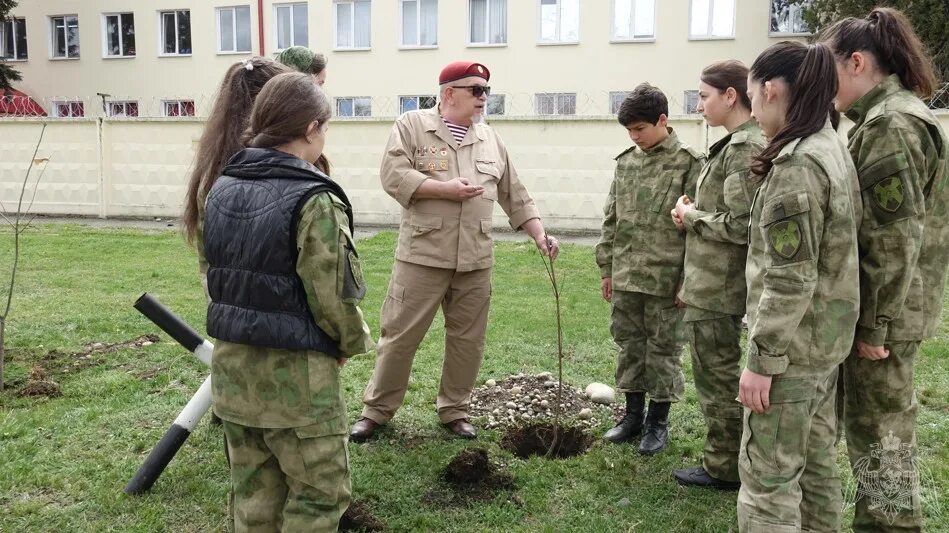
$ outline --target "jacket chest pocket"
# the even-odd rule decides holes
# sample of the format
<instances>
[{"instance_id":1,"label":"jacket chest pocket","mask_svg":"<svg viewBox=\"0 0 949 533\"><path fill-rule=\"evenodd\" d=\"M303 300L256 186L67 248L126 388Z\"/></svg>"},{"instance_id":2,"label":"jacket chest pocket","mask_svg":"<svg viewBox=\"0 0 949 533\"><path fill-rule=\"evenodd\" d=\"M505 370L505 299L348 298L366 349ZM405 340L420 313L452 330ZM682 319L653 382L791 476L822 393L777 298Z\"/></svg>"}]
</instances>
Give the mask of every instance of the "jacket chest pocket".
<instances>
[{"instance_id":1,"label":"jacket chest pocket","mask_svg":"<svg viewBox=\"0 0 949 533\"><path fill-rule=\"evenodd\" d=\"M501 171L496 160L478 158L475 162L475 166L477 171L477 182L473 184L484 187L483 198L493 201L498 201L498 184L501 178Z\"/></svg>"}]
</instances>

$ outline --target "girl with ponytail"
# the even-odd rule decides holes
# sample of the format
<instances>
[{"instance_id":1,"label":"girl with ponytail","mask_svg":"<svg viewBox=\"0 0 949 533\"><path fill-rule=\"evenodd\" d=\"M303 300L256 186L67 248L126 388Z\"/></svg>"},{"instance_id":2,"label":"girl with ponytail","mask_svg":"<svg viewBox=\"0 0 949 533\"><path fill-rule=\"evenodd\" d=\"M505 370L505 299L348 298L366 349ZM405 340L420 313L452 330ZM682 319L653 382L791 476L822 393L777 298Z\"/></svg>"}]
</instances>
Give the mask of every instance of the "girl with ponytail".
<instances>
[{"instance_id":1,"label":"girl with ponytail","mask_svg":"<svg viewBox=\"0 0 949 533\"><path fill-rule=\"evenodd\" d=\"M827 29L820 37L834 52L839 82L836 104L855 124L848 134L848 148L858 171L864 217L859 228L861 302L853 352L844 364L846 441L856 480L870 466L872 447L887 441L914 445L917 406L913 385L914 360L921 342L937 333L949 261L949 222L945 215L949 206L949 142L937 119L920 99L931 95L936 85L931 61L903 13L889 8L876 8L865 19L844 18ZM915 492L894 518L877 509L894 502L873 500L880 496L864 483L859 481L853 531L918 531L923 527L918 488L914 483L904 487ZM903 465L908 469L916 468L911 460Z\"/></svg>"},{"instance_id":2,"label":"girl with ponytail","mask_svg":"<svg viewBox=\"0 0 949 533\"><path fill-rule=\"evenodd\" d=\"M747 264L748 360L739 382L739 399L745 407L739 463L738 530L744 531L839 531L842 506L841 486L836 464L836 438L835 403L838 365L849 355L859 302L857 239L859 204L855 169L844 144L830 124L830 111L837 89L834 57L826 45L780 42L763 51L751 66L747 87L753 113L769 143L755 159L751 171L762 181L751 207Z\"/></svg>"}]
</instances>

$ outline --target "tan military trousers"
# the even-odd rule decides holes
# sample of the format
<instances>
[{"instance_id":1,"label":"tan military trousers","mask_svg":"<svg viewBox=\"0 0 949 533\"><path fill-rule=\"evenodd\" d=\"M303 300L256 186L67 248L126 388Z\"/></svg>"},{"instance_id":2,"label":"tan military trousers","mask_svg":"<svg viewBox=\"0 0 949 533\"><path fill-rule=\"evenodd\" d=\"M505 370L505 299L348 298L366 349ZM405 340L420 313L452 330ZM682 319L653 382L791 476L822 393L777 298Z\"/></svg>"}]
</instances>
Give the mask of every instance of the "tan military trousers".
<instances>
[{"instance_id":1,"label":"tan military trousers","mask_svg":"<svg viewBox=\"0 0 949 533\"><path fill-rule=\"evenodd\" d=\"M223 421L231 472L232 492L231 498L233 526L232 531L239 533L302 532L336 532L341 517L351 502L351 482L348 464L347 439L346 434L327 434L325 423L305 427L276 429L256 428Z\"/></svg>"},{"instance_id":2,"label":"tan military trousers","mask_svg":"<svg viewBox=\"0 0 949 533\"><path fill-rule=\"evenodd\" d=\"M771 405L765 414L755 414L745 407L741 448L739 454L739 472L741 484L737 505L739 532L747 533L838 532L840 528L843 500L836 460L837 415L836 406L837 367L809 387L799 382L796 394L784 394L789 388L783 388L778 379L772 382ZM802 398L800 392L809 388L815 392Z\"/></svg>"},{"instance_id":3,"label":"tan military trousers","mask_svg":"<svg viewBox=\"0 0 949 533\"><path fill-rule=\"evenodd\" d=\"M388 422L402 404L406 391L413 360L417 349L431 325L437 310L441 306L445 319L446 334L442 374L436 403L439 418L443 424L466 417L469 400L482 360L491 294L491 268L465 272L419 265L396 260L381 314L381 331L374 372L365 390L363 416L381 424Z\"/></svg>"},{"instance_id":4,"label":"tan military trousers","mask_svg":"<svg viewBox=\"0 0 949 533\"><path fill-rule=\"evenodd\" d=\"M875 532L920 532L923 526L922 505L918 486L914 480L918 479L915 428L918 405L914 389L914 364L920 341L886 342L891 356L879 361L867 360L851 354L843 365L846 403L845 411L846 441L855 479L865 479L869 482L860 484L856 502L853 529L854 533ZM899 459L888 465L884 465L880 450L891 450L888 456ZM893 483L882 474L888 469L893 479L900 479L895 485L901 490L884 490Z\"/></svg>"}]
</instances>

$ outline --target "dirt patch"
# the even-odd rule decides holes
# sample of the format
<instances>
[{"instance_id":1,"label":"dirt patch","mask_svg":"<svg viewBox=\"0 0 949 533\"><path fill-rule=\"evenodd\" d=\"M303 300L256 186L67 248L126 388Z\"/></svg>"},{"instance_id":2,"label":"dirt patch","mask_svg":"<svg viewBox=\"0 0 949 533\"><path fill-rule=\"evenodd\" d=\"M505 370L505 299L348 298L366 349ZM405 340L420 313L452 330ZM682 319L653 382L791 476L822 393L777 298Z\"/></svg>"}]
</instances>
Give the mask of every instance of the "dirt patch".
<instances>
[{"instance_id":1,"label":"dirt patch","mask_svg":"<svg viewBox=\"0 0 949 533\"><path fill-rule=\"evenodd\" d=\"M539 456L546 457L552 446L555 435L555 428L553 424L545 423L534 423L508 429L502 440L501 446L518 457L526 459L532 456ZM557 434L557 444L553 448L551 458L566 458L584 454L592 443L592 438L581 427L573 426L563 426Z\"/></svg>"},{"instance_id":2,"label":"dirt patch","mask_svg":"<svg viewBox=\"0 0 949 533\"><path fill-rule=\"evenodd\" d=\"M373 532L386 531L387 527L385 523L376 518L369 510L368 506L363 502L358 500L352 502L341 518L339 525L338 531L367 532Z\"/></svg>"},{"instance_id":3,"label":"dirt patch","mask_svg":"<svg viewBox=\"0 0 949 533\"><path fill-rule=\"evenodd\" d=\"M426 493L424 500L434 506L465 506L478 502L490 501L504 494L510 499L515 488L512 475L490 460L487 451L481 448L468 448L459 452L442 471L442 480Z\"/></svg>"},{"instance_id":4,"label":"dirt patch","mask_svg":"<svg viewBox=\"0 0 949 533\"><path fill-rule=\"evenodd\" d=\"M49 380L46 370L41 366L37 365L32 368L30 372L25 385L20 391L20 395L24 397L55 397L61 395L60 386L55 382Z\"/></svg>"},{"instance_id":5,"label":"dirt patch","mask_svg":"<svg viewBox=\"0 0 949 533\"><path fill-rule=\"evenodd\" d=\"M474 417L480 417L485 429L518 427L522 425L544 422L554 422L554 410L557 404L558 382L548 371L537 375L516 374L493 384L491 380L473 391L469 413ZM595 427L604 419L617 420L622 417L624 410L622 405L615 404L608 406L595 403L589 400L583 391L565 382L563 388L560 402L562 406L561 415L563 421L572 425L588 428Z\"/></svg>"},{"instance_id":6,"label":"dirt patch","mask_svg":"<svg viewBox=\"0 0 949 533\"><path fill-rule=\"evenodd\" d=\"M143 348L159 341L159 336L155 334L146 334L127 341L112 343L91 342L84 344L81 350L69 353L56 350L51 350L41 358L49 366L58 367L61 372L68 373L75 370L80 370L102 361L95 361L94 356L103 355L130 348Z\"/></svg>"}]
</instances>

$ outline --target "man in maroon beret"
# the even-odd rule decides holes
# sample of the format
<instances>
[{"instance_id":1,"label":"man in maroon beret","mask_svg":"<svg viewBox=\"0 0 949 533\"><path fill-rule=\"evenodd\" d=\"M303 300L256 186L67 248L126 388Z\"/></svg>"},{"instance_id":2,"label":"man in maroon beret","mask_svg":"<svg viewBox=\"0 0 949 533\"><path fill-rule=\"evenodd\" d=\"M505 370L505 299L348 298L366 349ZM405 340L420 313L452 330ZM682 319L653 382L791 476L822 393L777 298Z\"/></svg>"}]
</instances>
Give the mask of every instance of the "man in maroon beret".
<instances>
[{"instance_id":1,"label":"man in maroon beret","mask_svg":"<svg viewBox=\"0 0 949 533\"><path fill-rule=\"evenodd\" d=\"M541 253L555 259L560 248L556 239L546 236L536 206L514 170L502 140L482 119L489 92L490 69L479 63L460 61L447 65L439 75L439 103L437 108L407 112L396 120L383 159L380 177L384 190L403 207L394 268L381 313L381 333L373 375L364 393L362 418L351 428L351 439L358 442L370 438L379 426L388 422L402 404L416 350L428 330L440 306L444 314L446 334L443 369L436 403L439 419L446 428L463 438L474 438L477 432L468 420L468 406L482 358L491 292L491 270L493 263L492 216L496 202L506 214L512 228L528 232Z\"/></svg>"}]
</instances>

